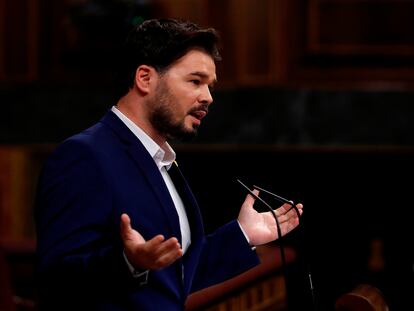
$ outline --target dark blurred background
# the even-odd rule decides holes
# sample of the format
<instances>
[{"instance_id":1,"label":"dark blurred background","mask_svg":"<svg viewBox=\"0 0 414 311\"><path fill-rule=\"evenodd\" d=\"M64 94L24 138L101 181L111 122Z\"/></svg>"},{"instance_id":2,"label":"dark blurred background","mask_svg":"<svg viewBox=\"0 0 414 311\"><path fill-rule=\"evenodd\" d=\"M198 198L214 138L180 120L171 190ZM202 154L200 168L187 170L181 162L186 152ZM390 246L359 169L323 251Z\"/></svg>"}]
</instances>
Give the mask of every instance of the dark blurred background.
<instances>
[{"instance_id":1,"label":"dark blurred background","mask_svg":"<svg viewBox=\"0 0 414 311\"><path fill-rule=\"evenodd\" d=\"M312 271L319 310L333 310L335 299L362 283L372 284L382 291L392 311L414 309L411 297L414 291L413 227L410 220L414 142L414 0L168 0L0 0L0 238L7 241L35 239L32 211L33 195L39 170L48 154L62 140L96 122L116 101L113 79L117 49L131 26L153 17L172 17L189 19L202 25L215 27L221 35L223 60L218 66L218 84L214 92L215 102L196 139L191 142L174 142L179 162L199 201L208 233L236 216L245 193L236 182L237 177L249 185L257 184L305 205L305 225L282 241L298 250L298 261L287 287L295 301L301 301L300 310L310 310L305 267L308 263Z\"/></svg>"}]
</instances>

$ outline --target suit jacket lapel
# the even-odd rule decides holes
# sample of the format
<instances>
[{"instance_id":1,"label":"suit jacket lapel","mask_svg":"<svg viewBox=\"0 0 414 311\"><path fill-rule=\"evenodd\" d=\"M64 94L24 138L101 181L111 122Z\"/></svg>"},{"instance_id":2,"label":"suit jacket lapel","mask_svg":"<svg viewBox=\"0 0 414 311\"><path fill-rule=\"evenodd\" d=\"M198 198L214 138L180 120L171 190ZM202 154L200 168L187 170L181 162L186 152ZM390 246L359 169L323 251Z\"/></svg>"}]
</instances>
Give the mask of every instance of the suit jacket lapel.
<instances>
[{"instance_id":1,"label":"suit jacket lapel","mask_svg":"<svg viewBox=\"0 0 414 311\"><path fill-rule=\"evenodd\" d=\"M177 162L175 160L168 172L169 173L183 201L186 210L187 216L189 220L191 232L193 242L196 242L199 238L200 235L204 235L204 231L202 222L202 218L200 212L197 202L184 176L178 166Z\"/></svg>"},{"instance_id":2,"label":"suit jacket lapel","mask_svg":"<svg viewBox=\"0 0 414 311\"><path fill-rule=\"evenodd\" d=\"M187 295L190 290L193 276L197 267L198 259L199 258L204 240L204 232L201 214L196 200L184 176L178 166L177 162L174 162L169 171L170 175L174 177L174 183L178 189L177 189L182 197L190 223L191 233L191 238L192 242L190 247L185 255L183 259L184 273L184 290Z\"/></svg>"},{"instance_id":3,"label":"suit jacket lapel","mask_svg":"<svg viewBox=\"0 0 414 311\"><path fill-rule=\"evenodd\" d=\"M178 215L174 204L162 177L154 161L139 140L113 112L109 111L101 121L111 127L120 140L124 145L126 150L136 164L141 170L147 179L159 201L169 222L172 233L179 241L181 245L181 233ZM186 254L182 261L185 268L184 275L184 291L188 293L190 289L192 279L190 276L194 275L204 239L204 231L200 212L196 201L185 179L178 166L174 163L175 168L182 181L177 185L181 188L182 197L190 222L192 244ZM181 268L176 270L181 277Z\"/></svg>"},{"instance_id":4,"label":"suit jacket lapel","mask_svg":"<svg viewBox=\"0 0 414 311\"><path fill-rule=\"evenodd\" d=\"M140 169L147 180L159 201L169 222L172 235L176 237L181 244L181 234L178 215L176 209L160 172L153 159L137 137L133 134L119 118L110 110L102 119L101 121L111 127L125 147L126 151L134 162Z\"/></svg>"}]
</instances>

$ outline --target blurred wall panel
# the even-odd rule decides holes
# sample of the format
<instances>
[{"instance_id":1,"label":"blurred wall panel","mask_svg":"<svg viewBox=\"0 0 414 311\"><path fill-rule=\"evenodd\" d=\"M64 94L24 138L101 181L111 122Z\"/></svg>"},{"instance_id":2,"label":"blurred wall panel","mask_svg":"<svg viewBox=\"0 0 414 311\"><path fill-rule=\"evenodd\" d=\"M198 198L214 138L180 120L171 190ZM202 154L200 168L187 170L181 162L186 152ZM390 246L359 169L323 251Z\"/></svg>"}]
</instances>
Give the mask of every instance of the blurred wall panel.
<instances>
[{"instance_id":1,"label":"blurred wall panel","mask_svg":"<svg viewBox=\"0 0 414 311\"><path fill-rule=\"evenodd\" d=\"M37 14L38 4L37 0L0 0L0 81L16 82L27 82L32 81L37 78L38 58L38 12Z\"/></svg>"},{"instance_id":2,"label":"blurred wall panel","mask_svg":"<svg viewBox=\"0 0 414 311\"><path fill-rule=\"evenodd\" d=\"M296 58L292 60L290 75L291 79L299 84L331 86L342 88L346 87L371 88L412 88L414 84L414 23L412 17L414 10L414 2L409 0L316 0L300 1L294 0L289 11L294 21L295 32L294 37L299 40L291 46ZM294 2L303 4L294 8Z\"/></svg>"},{"instance_id":3,"label":"blurred wall panel","mask_svg":"<svg viewBox=\"0 0 414 311\"><path fill-rule=\"evenodd\" d=\"M4 82L23 81L51 81L99 83L110 84L113 62L116 58L116 50L130 26L152 17L172 17L191 20L200 24L217 28L222 38L223 61L218 67L221 87L231 87L260 86L377 89L405 89L414 87L414 23L411 17L414 12L414 2L407 0L231 0L224 1L206 0L144 1L140 2L126 1L71 0L63 1L39 0L0 0L0 80Z\"/></svg>"}]
</instances>

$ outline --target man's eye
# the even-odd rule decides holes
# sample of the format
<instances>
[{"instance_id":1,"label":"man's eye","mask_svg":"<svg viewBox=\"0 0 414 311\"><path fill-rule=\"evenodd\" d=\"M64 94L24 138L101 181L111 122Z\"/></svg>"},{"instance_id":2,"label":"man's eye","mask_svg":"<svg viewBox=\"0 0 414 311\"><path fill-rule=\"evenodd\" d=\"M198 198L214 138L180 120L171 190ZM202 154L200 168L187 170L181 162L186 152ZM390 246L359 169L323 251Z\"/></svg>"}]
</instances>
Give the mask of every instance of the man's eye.
<instances>
[{"instance_id":1,"label":"man's eye","mask_svg":"<svg viewBox=\"0 0 414 311\"><path fill-rule=\"evenodd\" d=\"M200 80L191 80L191 84L192 83L196 85L199 85L200 84Z\"/></svg>"}]
</instances>

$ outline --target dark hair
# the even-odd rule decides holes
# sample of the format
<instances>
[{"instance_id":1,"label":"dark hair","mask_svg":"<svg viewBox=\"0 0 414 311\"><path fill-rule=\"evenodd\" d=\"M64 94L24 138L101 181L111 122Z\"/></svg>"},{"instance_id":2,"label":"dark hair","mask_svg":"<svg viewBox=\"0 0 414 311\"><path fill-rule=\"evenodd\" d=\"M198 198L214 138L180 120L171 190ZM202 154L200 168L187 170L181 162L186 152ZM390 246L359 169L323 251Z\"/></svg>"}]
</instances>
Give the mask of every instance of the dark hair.
<instances>
[{"instance_id":1,"label":"dark hair","mask_svg":"<svg viewBox=\"0 0 414 311\"><path fill-rule=\"evenodd\" d=\"M119 92L121 96L127 93L134 83L136 69L141 65L145 64L154 67L159 73L165 71L170 65L183 56L191 49L196 48L200 48L210 55L216 61L221 60L217 45L218 45L218 35L214 28L201 29L198 25L188 21L181 21L174 19L150 19L134 27L129 33L119 56L120 63L117 69L117 78Z\"/></svg>"}]
</instances>

